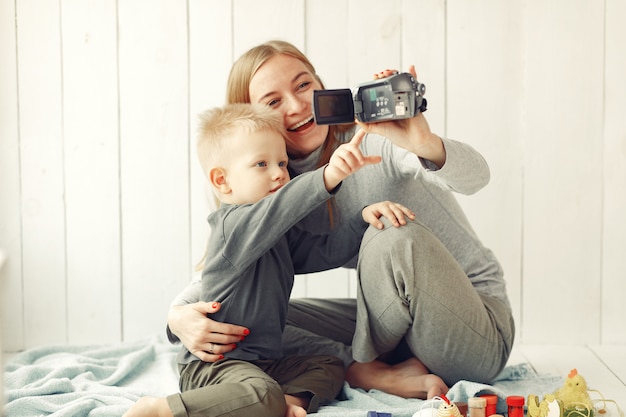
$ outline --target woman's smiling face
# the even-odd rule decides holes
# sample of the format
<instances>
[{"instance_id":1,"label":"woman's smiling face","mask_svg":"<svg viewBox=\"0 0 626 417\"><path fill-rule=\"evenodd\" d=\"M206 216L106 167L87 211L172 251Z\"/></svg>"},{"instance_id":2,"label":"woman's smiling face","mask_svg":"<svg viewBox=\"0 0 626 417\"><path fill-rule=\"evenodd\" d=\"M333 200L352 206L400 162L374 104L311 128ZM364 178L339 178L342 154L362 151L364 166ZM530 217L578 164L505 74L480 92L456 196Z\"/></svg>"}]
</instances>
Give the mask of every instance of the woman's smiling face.
<instances>
[{"instance_id":1,"label":"woman's smiling face","mask_svg":"<svg viewBox=\"0 0 626 417\"><path fill-rule=\"evenodd\" d=\"M268 105L282 113L284 126L287 130L287 139L286 143L288 152L291 156L299 158L306 157L321 146L326 139L329 127L325 125L318 125L313 121L312 102L313 91L322 87L316 78L298 58L280 54L271 58L261 65L252 78L249 86L250 102Z\"/></svg>"}]
</instances>

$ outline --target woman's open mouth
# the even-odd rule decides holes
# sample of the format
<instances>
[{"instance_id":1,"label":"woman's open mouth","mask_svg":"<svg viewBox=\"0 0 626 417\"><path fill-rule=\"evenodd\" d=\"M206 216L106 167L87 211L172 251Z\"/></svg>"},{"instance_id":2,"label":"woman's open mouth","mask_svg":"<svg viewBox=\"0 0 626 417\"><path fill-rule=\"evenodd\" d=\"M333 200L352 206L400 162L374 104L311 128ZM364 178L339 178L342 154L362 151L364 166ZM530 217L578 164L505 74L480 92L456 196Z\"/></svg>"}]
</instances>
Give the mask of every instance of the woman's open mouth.
<instances>
[{"instance_id":1,"label":"woman's open mouth","mask_svg":"<svg viewBox=\"0 0 626 417\"><path fill-rule=\"evenodd\" d=\"M313 124L314 123L314 119L312 115L306 119L288 128L287 130L291 132L298 132L303 130L307 128Z\"/></svg>"}]
</instances>

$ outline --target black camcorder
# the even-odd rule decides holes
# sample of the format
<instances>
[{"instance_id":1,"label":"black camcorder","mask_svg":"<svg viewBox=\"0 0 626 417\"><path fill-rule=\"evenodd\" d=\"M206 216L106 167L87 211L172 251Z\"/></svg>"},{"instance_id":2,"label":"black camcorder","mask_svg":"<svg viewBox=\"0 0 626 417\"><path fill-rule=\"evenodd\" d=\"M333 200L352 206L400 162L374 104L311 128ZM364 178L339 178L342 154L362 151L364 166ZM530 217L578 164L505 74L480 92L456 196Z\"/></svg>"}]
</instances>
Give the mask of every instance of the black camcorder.
<instances>
[{"instance_id":1,"label":"black camcorder","mask_svg":"<svg viewBox=\"0 0 626 417\"><path fill-rule=\"evenodd\" d=\"M389 77L375 80L361 84L352 89L315 90L313 96L313 110L315 122L320 125L332 125L353 123L355 119L364 123L371 123L410 118L415 116L420 112L426 111L427 101L423 96L425 92L425 84L418 83L410 73L397 73Z\"/></svg>"}]
</instances>

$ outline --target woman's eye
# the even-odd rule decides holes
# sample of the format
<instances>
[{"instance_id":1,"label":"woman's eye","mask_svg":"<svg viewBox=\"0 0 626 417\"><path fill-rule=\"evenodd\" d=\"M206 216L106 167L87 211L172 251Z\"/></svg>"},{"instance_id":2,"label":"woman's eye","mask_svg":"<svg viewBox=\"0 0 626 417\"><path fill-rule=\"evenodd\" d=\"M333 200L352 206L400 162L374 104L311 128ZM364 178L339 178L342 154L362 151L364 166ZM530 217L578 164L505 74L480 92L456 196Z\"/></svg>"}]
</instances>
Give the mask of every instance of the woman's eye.
<instances>
[{"instance_id":1,"label":"woman's eye","mask_svg":"<svg viewBox=\"0 0 626 417\"><path fill-rule=\"evenodd\" d=\"M300 89L300 90L305 88L309 86L311 83L310 81L307 81L303 82L298 85L298 89Z\"/></svg>"},{"instance_id":2,"label":"woman's eye","mask_svg":"<svg viewBox=\"0 0 626 417\"><path fill-rule=\"evenodd\" d=\"M279 99L273 99L266 104L270 106L271 107L273 107L277 105L280 101Z\"/></svg>"}]
</instances>

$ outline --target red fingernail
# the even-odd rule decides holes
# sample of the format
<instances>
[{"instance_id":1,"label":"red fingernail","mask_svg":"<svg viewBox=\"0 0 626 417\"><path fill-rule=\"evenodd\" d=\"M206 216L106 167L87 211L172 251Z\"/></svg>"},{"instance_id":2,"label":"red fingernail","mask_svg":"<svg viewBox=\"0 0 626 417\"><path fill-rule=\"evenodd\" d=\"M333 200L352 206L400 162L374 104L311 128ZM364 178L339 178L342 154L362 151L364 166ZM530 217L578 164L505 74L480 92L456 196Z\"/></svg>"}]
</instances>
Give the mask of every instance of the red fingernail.
<instances>
[{"instance_id":1,"label":"red fingernail","mask_svg":"<svg viewBox=\"0 0 626 417\"><path fill-rule=\"evenodd\" d=\"M220 305L219 304L218 302L214 302L212 305L212 308L216 308Z\"/></svg>"},{"instance_id":2,"label":"red fingernail","mask_svg":"<svg viewBox=\"0 0 626 417\"><path fill-rule=\"evenodd\" d=\"M219 355L219 356L218 360L224 359L224 355Z\"/></svg>"},{"instance_id":3,"label":"red fingernail","mask_svg":"<svg viewBox=\"0 0 626 417\"><path fill-rule=\"evenodd\" d=\"M245 336L241 336L240 340L243 341L245 340Z\"/></svg>"},{"instance_id":4,"label":"red fingernail","mask_svg":"<svg viewBox=\"0 0 626 417\"><path fill-rule=\"evenodd\" d=\"M230 346L234 349L237 348L237 344L235 343L234 343Z\"/></svg>"},{"instance_id":5,"label":"red fingernail","mask_svg":"<svg viewBox=\"0 0 626 417\"><path fill-rule=\"evenodd\" d=\"M243 333L245 334L243 335L249 335L250 333L249 329L244 329Z\"/></svg>"}]
</instances>

